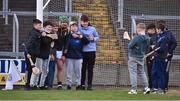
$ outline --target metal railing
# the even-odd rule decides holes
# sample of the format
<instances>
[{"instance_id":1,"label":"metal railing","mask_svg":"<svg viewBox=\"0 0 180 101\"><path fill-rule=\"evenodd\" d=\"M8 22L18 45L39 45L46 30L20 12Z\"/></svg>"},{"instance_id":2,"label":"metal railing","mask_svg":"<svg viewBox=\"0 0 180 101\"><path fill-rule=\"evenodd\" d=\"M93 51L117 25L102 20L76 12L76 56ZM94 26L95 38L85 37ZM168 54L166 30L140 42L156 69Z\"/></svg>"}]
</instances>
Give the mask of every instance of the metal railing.
<instances>
[{"instance_id":1,"label":"metal railing","mask_svg":"<svg viewBox=\"0 0 180 101\"><path fill-rule=\"evenodd\" d=\"M18 18L16 14L13 14L13 52L19 52L19 23Z\"/></svg>"},{"instance_id":2,"label":"metal railing","mask_svg":"<svg viewBox=\"0 0 180 101\"><path fill-rule=\"evenodd\" d=\"M20 57L24 57L23 52L19 52L19 23L17 15L14 13L13 16L13 39L12 37L13 43L13 48L12 52L0 52L0 56L5 56L16 57L16 58Z\"/></svg>"},{"instance_id":3,"label":"metal railing","mask_svg":"<svg viewBox=\"0 0 180 101\"><path fill-rule=\"evenodd\" d=\"M8 11L6 12L0 11L0 15L5 14L3 13L7 13L9 15L13 16L14 14L22 16L36 16L36 12L30 11ZM81 13L74 13L60 12L46 12L42 13L45 14L42 16L63 16L61 15L68 16L79 16L79 17L83 14Z\"/></svg>"}]
</instances>

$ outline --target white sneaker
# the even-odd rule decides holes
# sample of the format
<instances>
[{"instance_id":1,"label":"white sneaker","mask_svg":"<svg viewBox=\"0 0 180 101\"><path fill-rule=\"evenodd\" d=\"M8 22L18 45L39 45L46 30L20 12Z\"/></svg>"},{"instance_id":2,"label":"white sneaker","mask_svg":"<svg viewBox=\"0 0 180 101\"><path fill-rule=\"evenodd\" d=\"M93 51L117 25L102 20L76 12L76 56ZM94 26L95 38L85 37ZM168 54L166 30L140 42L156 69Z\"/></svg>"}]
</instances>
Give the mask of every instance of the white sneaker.
<instances>
[{"instance_id":1,"label":"white sneaker","mask_svg":"<svg viewBox=\"0 0 180 101\"><path fill-rule=\"evenodd\" d=\"M158 89L153 89L152 92L152 94L158 94Z\"/></svg>"},{"instance_id":2,"label":"white sneaker","mask_svg":"<svg viewBox=\"0 0 180 101\"><path fill-rule=\"evenodd\" d=\"M144 90L144 94L149 94L150 92L150 88L146 87Z\"/></svg>"},{"instance_id":3,"label":"white sneaker","mask_svg":"<svg viewBox=\"0 0 180 101\"><path fill-rule=\"evenodd\" d=\"M131 90L127 93L130 94L137 94L137 91L135 90Z\"/></svg>"}]
</instances>

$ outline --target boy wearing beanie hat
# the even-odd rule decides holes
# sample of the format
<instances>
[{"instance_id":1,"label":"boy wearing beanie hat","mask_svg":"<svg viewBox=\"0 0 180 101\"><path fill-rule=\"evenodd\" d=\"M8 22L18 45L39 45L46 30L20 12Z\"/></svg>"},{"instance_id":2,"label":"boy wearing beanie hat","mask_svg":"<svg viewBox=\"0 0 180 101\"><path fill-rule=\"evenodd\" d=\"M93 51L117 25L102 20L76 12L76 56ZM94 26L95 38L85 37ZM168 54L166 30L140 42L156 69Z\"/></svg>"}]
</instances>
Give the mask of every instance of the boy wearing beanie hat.
<instances>
[{"instance_id":1,"label":"boy wearing beanie hat","mask_svg":"<svg viewBox=\"0 0 180 101\"><path fill-rule=\"evenodd\" d=\"M64 76L64 67L65 57L63 53L63 52L65 49L66 44L68 37L68 18L65 16L60 16L59 19L60 24L57 34L58 34L58 38L59 39L55 40L55 44L54 46L56 50L56 54L57 66L57 79L58 87L56 87L60 90L63 88L62 85L63 80Z\"/></svg>"}]
</instances>

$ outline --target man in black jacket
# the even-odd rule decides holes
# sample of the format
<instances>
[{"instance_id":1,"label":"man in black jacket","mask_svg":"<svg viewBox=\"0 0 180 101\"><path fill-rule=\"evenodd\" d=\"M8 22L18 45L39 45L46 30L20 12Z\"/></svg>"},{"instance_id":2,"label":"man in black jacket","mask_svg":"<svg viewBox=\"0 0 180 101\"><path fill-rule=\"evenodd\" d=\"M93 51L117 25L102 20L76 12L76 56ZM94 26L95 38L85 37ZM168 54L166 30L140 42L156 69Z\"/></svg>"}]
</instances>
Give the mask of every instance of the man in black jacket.
<instances>
[{"instance_id":1,"label":"man in black jacket","mask_svg":"<svg viewBox=\"0 0 180 101\"><path fill-rule=\"evenodd\" d=\"M26 80L25 89L28 90L30 89L30 81L32 72L32 68L34 67L32 67L28 58L32 57L31 58L32 60L35 64L36 58L40 52L40 46L41 34L40 29L42 28L42 24L41 26L42 22L40 20L36 19L34 19L33 22L33 28L29 33L28 38L26 44L27 51L26 49L25 53L26 67Z\"/></svg>"}]
</instances>

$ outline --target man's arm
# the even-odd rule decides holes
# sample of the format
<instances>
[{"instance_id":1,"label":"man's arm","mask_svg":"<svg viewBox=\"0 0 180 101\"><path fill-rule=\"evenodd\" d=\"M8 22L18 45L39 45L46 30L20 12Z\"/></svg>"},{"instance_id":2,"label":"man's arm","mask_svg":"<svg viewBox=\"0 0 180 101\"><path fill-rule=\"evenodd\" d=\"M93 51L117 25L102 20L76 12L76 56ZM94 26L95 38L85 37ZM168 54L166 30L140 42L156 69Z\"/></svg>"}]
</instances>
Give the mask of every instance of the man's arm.
<instances>
[{"instance_id":1,"label":"man's arm","mask_svg":"<svg viewBox=\"0 0 180 101\"><path fill-rule=\"evenodd\" d=\"M45 35L47 36L42 36L41 38L42 42L46 44L49 44L54 40L50 37L49 36L51 35L47 34Z\"/></svg>"},{"instance_id":2,"label":"man's arm","mask_svg":"<svg viewBox=\"0 0 180 101\"><path fill-rule=\"evenodd\" d=\"M157 43L156 47L155 48L155 49L159 47L161 48L157 50L157 52L161 52L160 53L165 51L167 49L167 45L168 41L167 37L162 37Z\"/></svg>"}]
</instances>

